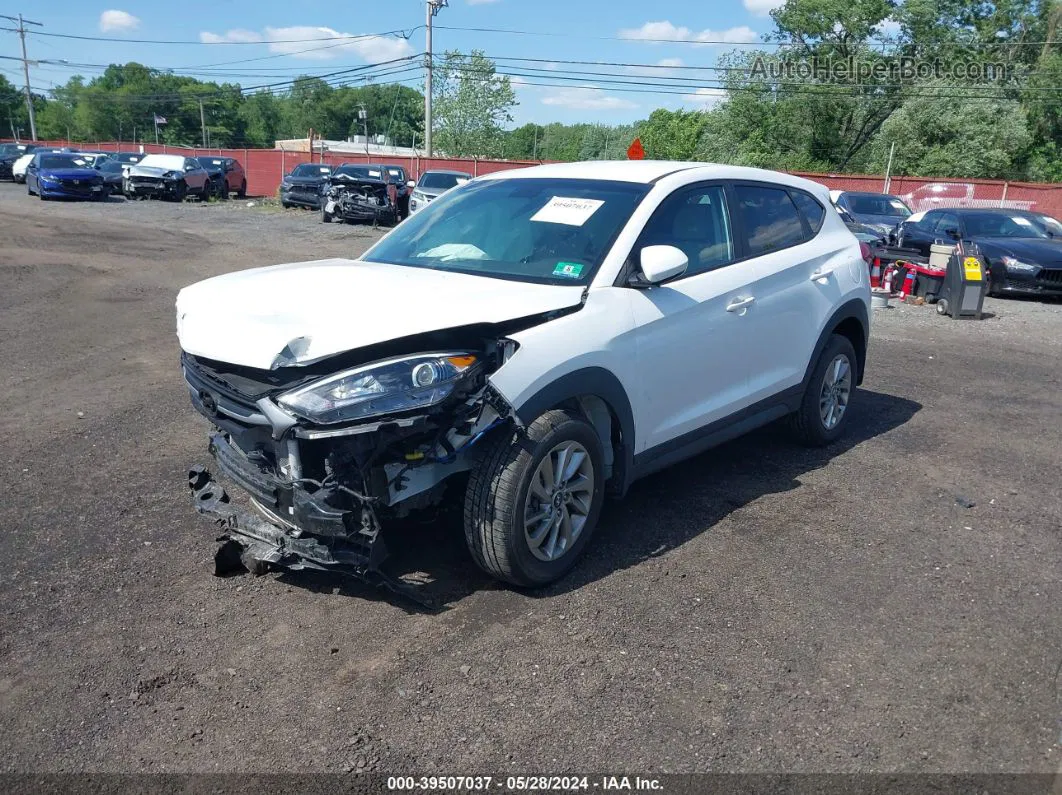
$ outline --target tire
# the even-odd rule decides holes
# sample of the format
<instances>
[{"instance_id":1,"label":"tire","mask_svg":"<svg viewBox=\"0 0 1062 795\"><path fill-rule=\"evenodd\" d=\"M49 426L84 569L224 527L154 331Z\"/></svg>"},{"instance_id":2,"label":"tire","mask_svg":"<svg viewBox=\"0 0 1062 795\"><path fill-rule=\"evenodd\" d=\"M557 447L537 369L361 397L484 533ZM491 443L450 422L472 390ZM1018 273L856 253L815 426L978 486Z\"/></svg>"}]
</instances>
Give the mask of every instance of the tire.
<instances>
[{"instance_id":1,"label":"tire","mask_svg":"<svg viewBox=\"0 0 1062 795\"><path fill-rule=\"evenodd\" d=\"M321 211L321 217L322 223L332 223L333 217L326 209L324 204L322 204Z\"/></svg>"},{"instance_id":2,"label":"tire","mask_svg":"<svg viewBox=\"0 0 1062 795\"><path fill-rule=\"evenodd\" d=\"M853 346L847 338L835 333L830 337L817 362L798 411L791 415L791 427L798 441L810 447L821 447L831 444L844 434L851 412L851 400L855 393L858 362ZM838 376L837 363L842 358L847 361L841 365L840 385L834 390L835 395L844 391L843 399L824 398L827 389L833 389L831 382ZM826 414L832 405L835 412L839 409L841 414Z\"/></svg>"},{"instance_id":3,"label":"tire","mask_svg":"<svg viewBox=\"0 0 1062 795\"><path fill-rule=\"evenodd\" d=\"M939 299L936 305L936 310L939 315L948 315L949 305L947 299Z\"/></svg>"},{"instance_id":4,"label":"tire","mask_svg":"<svg viewBox=\"0 0 1062 795\"><path fill-rule=\"evenodd\" d=\"M183 202L187 194L187 183L182 179L176 186L174 194L174 201L179 203Z\"/></svg>"},{"instance_id":5,"label":"tire","mask_svg":"<svg viewBox=\"0 0 1062 795\"><path fill-rule=\"evenodd\" d=\"M595 429L581 417L569 411L551 410L542 415L527 427L526 432L500 432L471 474L465 495L464 518L466 542L475 561L485 572L500 580L521 587L537 587L556 581L569 571L577 561L593 533L601 510L604 492L602 446ZM547 502L549 490L533 488L532 480L538 481L544 459L549 457L551 467L561 461L559 450L585 454L575 474L555 502ZM551 537L556 545L562 543L566 515L568 530L578 533L564 550L551 549L555 557L548 559ZM527 513L543 510L541 521L528 530ZM573 519L582 519L578 529L574 528Z\"/></svg>"},{"instance_id":6,"label":"tire","mask_svg":"<svg viewBox=\"0 0 1062 795\"><path fill-rule=\"evenodd\" d=\"M245 199L247 195L247 186L246 181L242 181L240 188L237 192L237 197L240 199Z\"/></svg>"},{"instance_id":7,"label":"tire","mask_svg":"<svg viewBox=\"0 0 1062 795\"><path fill-rule=\"evenodd\" d=\"M27 190L27 194L28 196L32 196L34 195L28 183L27 184L26 186Z\"/></svg>"}]
</instances>

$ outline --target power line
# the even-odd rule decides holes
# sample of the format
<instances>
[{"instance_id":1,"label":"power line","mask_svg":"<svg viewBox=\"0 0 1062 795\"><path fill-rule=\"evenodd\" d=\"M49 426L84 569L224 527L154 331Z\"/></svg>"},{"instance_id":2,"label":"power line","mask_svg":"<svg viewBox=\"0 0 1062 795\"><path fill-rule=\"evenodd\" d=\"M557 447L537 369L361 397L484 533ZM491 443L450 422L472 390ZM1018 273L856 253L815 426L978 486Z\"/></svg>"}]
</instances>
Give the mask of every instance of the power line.
<instances>
[{"instance_id":1,"label":"power line","mask_svg":"<svg viewBox=\"0 0 1062 795\"><path fill-rule=\"evenodd\" d=\"M185 40L129 39L131 38L92 36L32 31L30 35L91 41L170 45L195 45L202 46L225 45L255 45L290 44L329 41L341 41L346 42L372 38L381 38L389 36L398 36L407 40L422 26L417 26L411 29L398 29L377 33L298 39L264 39L253 41L237 41L221 40L217 41ZM2 30L17 32L18 28L0 28ZM2 17L16 21L13 17Z\"/></svg>"}]
</instances>

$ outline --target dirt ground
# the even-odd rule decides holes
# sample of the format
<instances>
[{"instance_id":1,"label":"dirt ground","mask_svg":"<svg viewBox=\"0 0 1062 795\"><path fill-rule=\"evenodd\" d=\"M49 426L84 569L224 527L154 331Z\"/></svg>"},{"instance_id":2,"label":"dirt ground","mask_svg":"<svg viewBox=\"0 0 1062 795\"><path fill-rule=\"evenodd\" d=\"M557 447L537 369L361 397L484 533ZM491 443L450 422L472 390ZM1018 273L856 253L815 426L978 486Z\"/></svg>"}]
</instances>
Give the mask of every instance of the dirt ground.
<instances>
[{"instance_id":1,"label":"dirt ground","mask_svg":"<svg viewBox=\"0 0 1062 795\"><path fill-rule=\"evenodd\" d=\"M474 567L452 522L409 530L396 566L425 573L446 610L427 614L378 591L330 577L276 574L219 579L212 576L213 527L193 512L184 476L189 463L207 461L204 421L191 409L179 370L173 304L178 288L210 275L258 265L359 253L375 236L367 227L322 226L315 214L230 204L41 203L9 183L0 184L0 458L6 483L0 505L0 771L513 773L751 771L1057 772L1062 758L1062 451L1062 303L988 299L986 321L950 321L921 306L876 311L865 387L856 397L848 440L825 452L800 449L772 427L638 483L625 501L609 505L585 561L564 582L539 593L522 593L494 585Z\"/></svg>"}]
</instances>

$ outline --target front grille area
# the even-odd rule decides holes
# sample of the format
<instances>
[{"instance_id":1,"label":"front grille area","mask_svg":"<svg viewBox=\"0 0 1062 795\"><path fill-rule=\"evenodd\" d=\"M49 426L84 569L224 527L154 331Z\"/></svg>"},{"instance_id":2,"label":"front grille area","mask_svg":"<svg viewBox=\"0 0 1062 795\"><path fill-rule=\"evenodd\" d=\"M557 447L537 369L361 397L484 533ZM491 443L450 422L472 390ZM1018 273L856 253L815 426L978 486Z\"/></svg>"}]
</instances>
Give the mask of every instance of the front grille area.
<instances>
[{"instance_id":1,"label":"front grille area","mask_svg":"<svg viewBox=\"0 0 1062 795\"><path fill-rule=\"evenodd\" d=\"M1045 269L1040 272L1038 276L1038 281L1053 286L1062 286L1062 269L1048 270Z\"/></svg>"},{"instance_id":2,"label":"front grille area","mask_svg":"<svg viewBox=\"0 0 1062 795\"><path fill-rule=\"evenodd\" d=\"M275 476L251 460L232 444L221 434L213 434L210 439L210 448L222 472L266 507L274 510L279 507L279 482Z\"/></svg>"}]
</instances>

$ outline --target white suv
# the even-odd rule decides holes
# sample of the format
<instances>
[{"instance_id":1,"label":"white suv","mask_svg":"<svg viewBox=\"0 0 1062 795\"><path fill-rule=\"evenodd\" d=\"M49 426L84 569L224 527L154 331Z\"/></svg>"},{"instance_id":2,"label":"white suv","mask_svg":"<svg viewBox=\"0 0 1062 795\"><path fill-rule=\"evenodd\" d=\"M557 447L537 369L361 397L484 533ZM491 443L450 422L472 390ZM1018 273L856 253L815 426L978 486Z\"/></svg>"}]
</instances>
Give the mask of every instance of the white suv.
<instances>
[{"instance_id":1,"label":"white suv","mask_svg":"<svg viewBox=\"0 0 1062 795\"><path fill-rule=\"evenodd\" d=\"M621 497L632 481L786 415L803 441L827 445L844 432L855 388L862 380L869 332L869 277L859 244L830 206L827 189L808 180L764 170L694 163L640 161L549 165L482 176L448 192L387 234L358 260L328 260L259 268L216 277L181 290L176 303L184 373L194 406L213 423L209 447L222 474L251 497L256 514L236 507L205 467L193 467L188 478L199 511L223 517L227 528L217 567L338 569L398 586L385 572L386 543L401 544L402 518L453 498L463 503L465 536L475 561L494 577L522 587L555 581L573 565L591 539L606 492Z\"/></svg>"}]
</instances>

